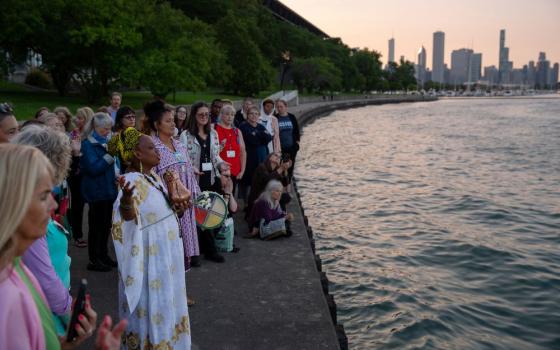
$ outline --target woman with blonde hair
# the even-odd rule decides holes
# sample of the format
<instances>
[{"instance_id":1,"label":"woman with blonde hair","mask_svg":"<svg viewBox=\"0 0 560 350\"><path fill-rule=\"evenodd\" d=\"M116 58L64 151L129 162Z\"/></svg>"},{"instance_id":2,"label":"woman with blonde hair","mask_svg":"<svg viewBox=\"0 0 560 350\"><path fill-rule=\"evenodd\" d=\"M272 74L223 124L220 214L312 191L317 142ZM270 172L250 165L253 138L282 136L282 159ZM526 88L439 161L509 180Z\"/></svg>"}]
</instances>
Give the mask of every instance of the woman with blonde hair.
<instances>
[{"instance_id":1,"label":"woman with blonde hair","mask_svg":"<svg viewBox=\"0 0 560 350\"><path fill-rule=\"evenodd\" d=\"M63 123L59 117L54 113L48 113L44 115L39 119L37 120L43 121L46 126L53 129L58 131L65 132L65 127Z\"/></svg>"},{"instance_id":2,"label":"woman with blonde hair","mask_svg":"<svg viewBox=\"0 0 560 350\"><path fill-rule=\"evenodd\" d=\"M89 124L95 112L91 108L86 106L78 109L76 112L75 123L76 128L70 133L70 137L72 146L72 161L68 181L71 197L71 201L69 219L72 230L72 236L76 247L82 248L87 247L87 243L83 238L83 218L84 200L81 193L81 187L82 177L80 169L81 147L81 140L88 137L84 133L85 126Z\"/></svg>"},{"instance_id":3,"label":"woman with blonde hair","mask_svg":"<svg viewBox=\"0 0 560 350\"><path fill-rule=\"evenodd\" d=\"M46 297L49 307L53 313L57 332L59 335L63 335L68 322L72 299L69 293L70 281L70 258L68 254L68 244L69 234L63 226L55 220L50 219L47 228L46 235L37 239L29 248L23 256L23 261L37 279ZM11 141L15 144L35 146L50 160L55 170L53 178L55 183L61 183L66 176L70 163L70 142L65 134L43 126L33 125L26 128ZM60 212L55 211L52 216L60 220ZM59 210L61 205L57 204Z\"/></svg>"},{"instance_id":4,"label":"woman with blonde hair","mask_svg":"<svg viewBox=\"0 0 560 350\"><path fill-rule=\"evenodd\" d=\"M51 195L53 183L54 170L48 159L36 148L29 146L9 144L2 144L0 148L0 202L12 204L3 208L3 213L0 217L0 296L0 349L73 349L93 334L98 316L91 307L89 296L87 297L85 311L79 318L76 328L78 336L76 340L68 342L65 338L57 338L54 324L43 291L35 278L22 261L21 257L35 240L44 235L49 221L51 211L57 206ZM118 349L120 335L126 327L126 321L122 322L111 332L111 321L106 316L97 338L96 348Z\"/></svg>"},{"instance_id":5,"label":"woman with blonde hair","mask_svg":"<svg viewBox=\"0 0 560 350\"><path fill-rule=\"evenodd\" d=\"M66 132L70 132L72 129L72 121L73 117L71 113L68 108L63 106L60 106L55 108L53 112L60 120L64 126Z\"/></svg>"},{"instance_id":6,"label":"woman with blonde hair","mask_svg":"<svg viewBox=\"0 0 560 350\"><path fill-rule=\"evenodd\" d=\"M88 137L87 136L83 134L85 126L89 123L91 119L95 112L89 107L86 107L88 106L77 109L74 123L76 127L72 133L75 133L82 138Z\"/></svg>"},{"instance_id":7,"label":"woman with blonde hair","mask_svg":"<svg viewBox=\"0 0 560 350\"><path fill-rule=\"evenodd\" d=\"M220 111L218 122L215 126L215 129L218 135L221 150L220 155L221 158L230 164L234 193L237 186L237 182L242 178L245 171L246 161L246 154L245 145L242 133L234 124L234 120L235 110L231 104L224 104Z\"/></svg>"}]
</instances>

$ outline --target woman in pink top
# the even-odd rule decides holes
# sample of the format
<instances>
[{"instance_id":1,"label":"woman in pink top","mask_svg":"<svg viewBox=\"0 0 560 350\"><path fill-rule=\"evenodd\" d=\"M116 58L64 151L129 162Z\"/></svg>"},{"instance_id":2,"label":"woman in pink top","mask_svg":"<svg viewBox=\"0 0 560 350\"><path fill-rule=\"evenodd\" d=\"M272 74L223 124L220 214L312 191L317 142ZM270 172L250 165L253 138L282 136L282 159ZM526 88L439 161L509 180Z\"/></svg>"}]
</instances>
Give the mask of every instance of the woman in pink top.
<instances>
[{"instance_id":1,"label":"woman in pink top","mask_svg":"<svg viewBox=\"0 0 560 350\"><path fill-rule=\"evenodd\" d=\"M90 305L88 296L84 314L80 315L77 327L78 337L70 343L56 336L51 313L42 290L33 275L21 261L21 256L33 242L44 234L52 212L57 206L52 196L53 178L53 169L48 159L37 149L30 146L3 144L0 148L0 202L12 204L4 207L0 222L0 349L50 349L73 349L92 335L96 325L97 315ZM118 349L120 342L120 336L126 327L126 321L121 323L111 332L110 318L106 318L101 326L96 343L98 349Z\"/></svg>"}]
</instances>

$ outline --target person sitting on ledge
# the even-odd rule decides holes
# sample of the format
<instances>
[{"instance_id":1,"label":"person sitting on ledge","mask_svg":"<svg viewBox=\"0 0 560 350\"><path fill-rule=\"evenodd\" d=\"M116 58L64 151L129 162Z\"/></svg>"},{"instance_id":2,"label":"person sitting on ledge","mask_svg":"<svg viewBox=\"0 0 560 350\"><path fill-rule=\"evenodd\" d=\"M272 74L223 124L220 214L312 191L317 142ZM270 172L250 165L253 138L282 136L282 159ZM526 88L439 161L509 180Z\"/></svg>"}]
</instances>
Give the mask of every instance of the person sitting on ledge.
<instances>
[{"instance_id":1,"label":"person sitting on ledge","mask_svg":"<svg viewBox=\"0 0 560 350\"><path fill-rule=\"evenodd\" d=\"M253 207L248 221L249 225L249 233L243 237L248 238L254 238L258 236L261 222L261 220L264 220L264 225L268 224L272 221L284 218L288 221L293 220L293 216L290 212L289 214L283 211L280 206L280 200L283 189L282 183L276 180L272 180L268 182L263 193L258 198Z\"/></svg>"}]
</instances>

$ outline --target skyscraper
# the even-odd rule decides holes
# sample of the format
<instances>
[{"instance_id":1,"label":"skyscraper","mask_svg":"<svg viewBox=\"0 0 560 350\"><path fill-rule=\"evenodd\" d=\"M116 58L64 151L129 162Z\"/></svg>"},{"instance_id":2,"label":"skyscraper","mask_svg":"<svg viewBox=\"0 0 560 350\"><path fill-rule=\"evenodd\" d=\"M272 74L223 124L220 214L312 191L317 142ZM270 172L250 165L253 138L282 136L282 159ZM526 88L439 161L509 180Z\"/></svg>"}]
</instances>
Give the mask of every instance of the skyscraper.
<instances>
[{"instance_id":1,"label":"skyscraper","mask_svg":"<svg viewBox=\"0 0 560 350\"><path fill-rule=\"evenodd\" d=\"M546 60L546 52L539 52L539 58L537 63L536 82L537 87L542 89L546 88L549 84L549 79L550 61Z\"/></svg>"},{"instance_id":2,"label":"skyscraper","mask_svg":"<svg viewBox=\"0 0 560 350\"><path fill-rule=\"evenodd\" d=\"M513 63L509 61L509 48L505 46L505 31L503 28L500 32L500 36L499 59L499 84L506 84L510 83L510 77L513 66Z\"/></svg>"},{"instance_id":3,"label":"skyscraper","mask_svg":"<svg viewBox=\"0 0 560 350\"><path fill-rule=\"evenodd\" d=\"M493 65L484 68L484 78L488 83L491 86L497 84L499 74L498 69L494 66Z\"/></svg>"},{"instance_id":4,"label":"skyscraper","mask_svg":"<svg viewBox=\"0 0 560 350\"><path fill-rule=\"evenodd\" d=\"M551 88L555 88L558 82L559 76L559 72L560 68L559 63L555 63L552 68L551 71L549 82Z\"/></svg>"},{"instance_id":5,"label":"skyscraper","mask_svg":"<svg viewBox=\"0 0 560 350\"><path fill-rule=\"evenodd\" d=\"M438 31L433 33L433 45L432 76L432 81L440 83L445 83L444 75L445 71L444 62L444 52L445 32Z\"/></svg>"},{"instance_id":6,"label":"skyscraper","mask_svg":"<svg viewBox=\"0 0 560 350\"><path fill-rule=\"evenodd\" d=\"M471 61L470 64L468 81L471 82L476 82L481 79L482 59L482 53L473 53L471 57Z\"/></svg>"},{"instance_id":7,"label":"skyscraper","mask_svg":"<svg viewBox=\"0 0 560 350\"><path fill-rule=\"evenodd\" d=\"M419 50L418 52L416 70L416 78L420 85L423 85L426 80L425 81L426 63L426 51L424 47L422 46Z\"/></svg>"},{"instance_id":8,"label":"skyscraper","mask_svg":"<svg viewBox=\"0 0 560 350\"><path fill-rule=\"evenodd\" d=\"M470 77L471 59L473 54L473 50L464 48L457 50L453 50L451 56L451 66L450 79L449 83L456 85L461 85L467 81Z\"/></svg>"},{"instance_id":9,"label":"skyscraper","mask_svg":"<svg viewBox=\"0 0 560 350\"><path fill-rule=\"evenodd\" d=\"M536 67L534 61L529 61L527 68L527 74L526 79L527 83L530 87L534 88L536 81Z\"/></svg>"},{"instance_id":10,"label":"skyscraper","mask_svg":"<svg viewBox=\"0 0 560 350\"><path fill-rule=\"evenodd\" d=\"M388 62L386 63L395 62L394 58L395 52L395 42L394 38L390 38L388 42Z\"/></svg>"}]
</instances>

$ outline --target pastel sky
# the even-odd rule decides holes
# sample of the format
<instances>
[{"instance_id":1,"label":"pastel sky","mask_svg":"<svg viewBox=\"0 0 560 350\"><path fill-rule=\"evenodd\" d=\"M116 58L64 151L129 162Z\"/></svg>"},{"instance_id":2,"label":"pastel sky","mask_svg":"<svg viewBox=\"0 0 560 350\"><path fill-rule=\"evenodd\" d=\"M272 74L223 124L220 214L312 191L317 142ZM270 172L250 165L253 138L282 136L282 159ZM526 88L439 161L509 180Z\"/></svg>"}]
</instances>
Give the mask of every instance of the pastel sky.
<instances>
[{"instance_id":1,"label":"pastel sky","mask_svg":"<svg viewBox=\"0 0 560 350\"><path fill-rule=\"evenodd\" d=\"M398 60L402 54L410 61L416 62L418 49L423 45L427 51L427 64L431 68L432 56L432 34L438 30L445 32L445 63L450 65L451 50L462 48L471 48L476 52L482 52L482 66L498 65L499 29L506 29L506 44L510 49L510 58L513 62L514 68L520 68L530 60L537 61L539 52L544 51L551 62L560 62L560 0L365 0L280 0L287 6L304 17L332 37L340 37L349 47L367 47L383 54L382 61L386 62L388 50L388 40L393 36L395 40L395 58Z\"/></svg>"}]
</instances>

